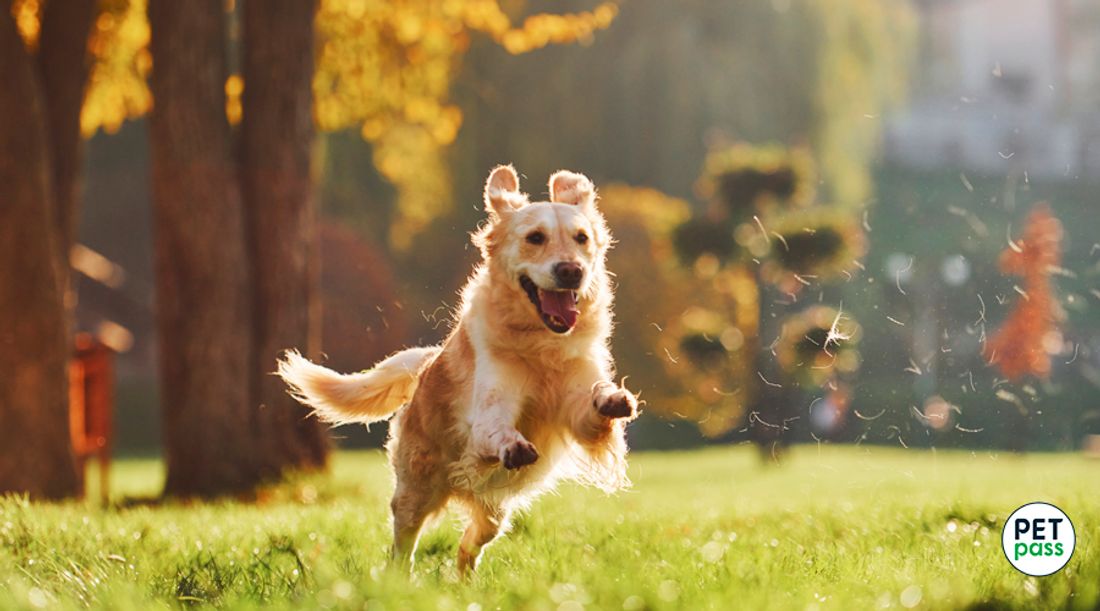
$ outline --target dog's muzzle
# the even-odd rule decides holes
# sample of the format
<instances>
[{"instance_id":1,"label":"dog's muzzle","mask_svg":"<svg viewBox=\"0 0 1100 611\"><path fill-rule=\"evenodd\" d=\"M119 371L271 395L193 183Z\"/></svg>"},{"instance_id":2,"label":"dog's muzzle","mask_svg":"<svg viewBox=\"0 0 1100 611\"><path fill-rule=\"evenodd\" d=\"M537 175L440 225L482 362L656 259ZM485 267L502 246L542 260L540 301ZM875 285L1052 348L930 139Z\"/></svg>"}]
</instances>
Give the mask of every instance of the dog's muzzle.
<instances>
[{"instance_id":1,"label":"dog's muzzle","mask_svg":"<svg viewBox=\"0 0 1100 611\"><path fill-rule=\"evenodd\" d=\"M544 325L554 333L563 334L573 329L579 317L579 311L577 306L579 298L575 288L579 287L580 281L583 277L583 270L580 270L579 277L573 288L564 288L560 290L547 290L539 288L528 276L520 276L520 284L535 307ZM560 277L558 273L558 264L555 268L555 275L560 283ZM579 264L563 264L576 266L579 270ZM566 273L571 275L576 272L568 271Z\"/></svg>"}]
</instances>

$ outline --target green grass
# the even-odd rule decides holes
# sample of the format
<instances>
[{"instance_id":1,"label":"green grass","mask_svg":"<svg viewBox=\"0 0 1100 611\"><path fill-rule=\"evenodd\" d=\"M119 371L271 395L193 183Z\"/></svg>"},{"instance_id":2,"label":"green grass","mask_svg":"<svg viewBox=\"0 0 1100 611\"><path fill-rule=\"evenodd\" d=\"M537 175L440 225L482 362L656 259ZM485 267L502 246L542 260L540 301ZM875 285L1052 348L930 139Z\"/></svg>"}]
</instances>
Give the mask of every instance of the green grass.
<instances>
[{"instance_id":1,"label":"green grass","mask_svg":"<svg viewBox=\"0 0 1100 611\"><path fill-rule=\"evenodd\" d=\"M810 446L795 449L789 461L777 468L761 468L749 448L634 455L632 461L633 490L613 496L570 486L539 500L509 535L489 547L476 576L466 583L456 580L453 559L459 531L454 518L443 519L423 536L413 578L386 569L390 476L380 453L339 453L331 475L304 478L269 491L258 504L175 504L103 510L84 504L45 505L0 500L0 607L149 609L208 604L229 607L424 609L642 609L749 608L832 609L1005 607L1094 609L1100 606L1100 464L1075 455L1016 455ZM1031 500L1050 500L1066 511L1075 523L1079 545L1068 567L1054 576L1033 579L1016 572L1005 560L999 541L1002 520L1018 506ZM116 466L117 494L150 494L160 485L159 465L152 461L123 461Z\"/></svg>"}]
</instances>

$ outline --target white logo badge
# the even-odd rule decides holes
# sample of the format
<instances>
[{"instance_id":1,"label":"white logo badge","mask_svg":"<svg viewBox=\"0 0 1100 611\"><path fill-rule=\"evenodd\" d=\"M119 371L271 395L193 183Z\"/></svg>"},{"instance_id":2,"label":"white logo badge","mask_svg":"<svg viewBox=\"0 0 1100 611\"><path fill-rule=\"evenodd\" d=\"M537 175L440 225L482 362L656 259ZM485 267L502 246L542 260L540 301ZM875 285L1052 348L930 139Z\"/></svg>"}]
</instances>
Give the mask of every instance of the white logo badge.
<instances>
[{"instance_id":1,"label":"white logo badge","mask_svg":"<svg viewBox=\"0 0 1100 611\"><path fill-rule=\"evenodd\" d=\"M1074 528L1068 516L1056 506L1041 502L1034 502L1022 506L1012 513L1005 522L1002 534L1003 549L1008 561L1018 570L1030 576L1046 576L1061 570L1069 561L1073 553L1076 541Z\"/></svg>"}]
</instances>

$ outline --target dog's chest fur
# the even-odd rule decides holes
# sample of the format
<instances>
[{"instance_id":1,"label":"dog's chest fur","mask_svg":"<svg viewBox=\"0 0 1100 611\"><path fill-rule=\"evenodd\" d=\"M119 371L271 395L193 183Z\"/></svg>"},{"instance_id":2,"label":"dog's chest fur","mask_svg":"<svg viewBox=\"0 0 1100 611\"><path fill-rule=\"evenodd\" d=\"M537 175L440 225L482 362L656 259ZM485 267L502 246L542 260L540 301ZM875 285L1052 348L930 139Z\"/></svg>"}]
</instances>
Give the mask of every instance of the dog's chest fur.
<instances>
[{"instance_id":1,"label":"dog's chest fur","mask_svg":"<svg viewBox=\"0 0 1100 611\"><path fill-rule=\"evenodd\" d=\"M590 351L585 345L595 339L579 336L547 343L543 350L532 350L530 344L520 351L498 352L495 357L507 363L508 379L501 381L522 390L521 410L515 428L537 447L540 455L537 463L513 472L468 451L463 451L451 467L450 480L455 487L467 491L475 497L493 504L521 505L542 491L552 487L561 479L570 476L575 467L571 458L576 449L561 416L577 401L590 402L590 389L580 387L573 383L573 373L579 364L580 356ZM480 408L472 402L472 395L466 394L452 407L459 413L468 415L457 420L469 422L471 414ZM470 434L466 427L462 426L463 437ZM467 374L476 374L471 368Z\"/></svg>"}]
</instances>

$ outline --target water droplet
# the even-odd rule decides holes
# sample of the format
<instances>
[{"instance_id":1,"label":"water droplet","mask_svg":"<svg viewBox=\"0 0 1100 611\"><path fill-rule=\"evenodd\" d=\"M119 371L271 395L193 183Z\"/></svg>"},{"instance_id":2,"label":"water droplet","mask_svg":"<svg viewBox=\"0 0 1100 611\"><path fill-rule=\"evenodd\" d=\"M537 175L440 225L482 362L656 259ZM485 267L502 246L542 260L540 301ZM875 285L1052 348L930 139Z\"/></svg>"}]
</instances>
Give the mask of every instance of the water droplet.
<instances>
[{"instance_id":1,"label":"water droplet","mask_svg":"<svg viewBox=\"0 0 1100 611\"><path fill-rule=\"evenodd\" d=\"M670 580L665 580L658 586L658 595L660 599L666 602L673 602L677 600L679 596L679 587L676 581Z\"/></svg>"},{"instance_id":2,"label":"water droplet","mask_svg":"<svg viewBox=\"0 0 1100 611\"><path fill-rule=\"evenodd\" d=\"M921 601L923 593L920 587L916 585L912 585L903 590L899 597L901 605L906 608L915 608Z\"/></svg>"},{"instance_id":3,"label":"water droplet","mask_svg":"<svg viewBox=\"0 0 1100 611\"><path fill-rule=\"evenodd\" d=\"M709 563L716 563L724 556L724 546L720 543L716 541L710 541L701 548L701 554L704 560Z\"/></svg>"}]
</instances>

